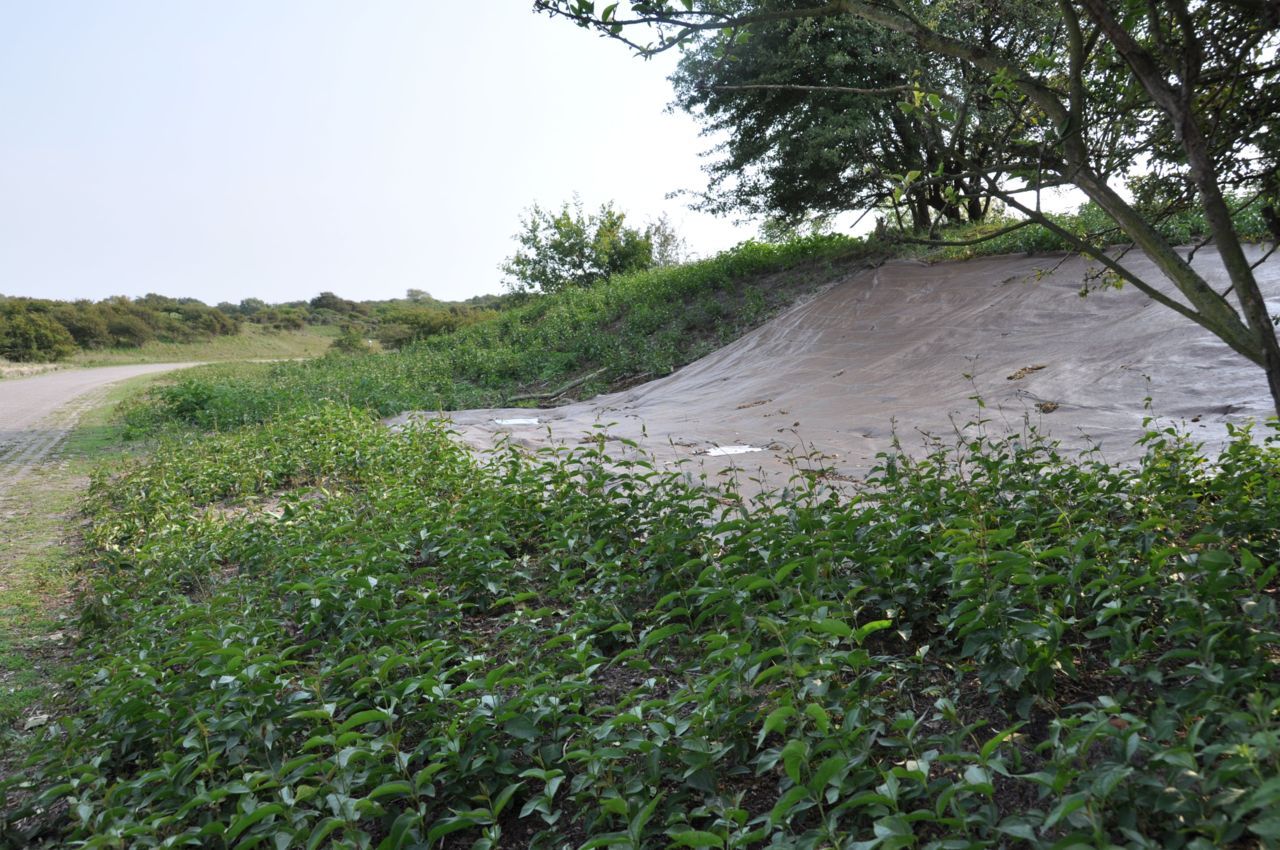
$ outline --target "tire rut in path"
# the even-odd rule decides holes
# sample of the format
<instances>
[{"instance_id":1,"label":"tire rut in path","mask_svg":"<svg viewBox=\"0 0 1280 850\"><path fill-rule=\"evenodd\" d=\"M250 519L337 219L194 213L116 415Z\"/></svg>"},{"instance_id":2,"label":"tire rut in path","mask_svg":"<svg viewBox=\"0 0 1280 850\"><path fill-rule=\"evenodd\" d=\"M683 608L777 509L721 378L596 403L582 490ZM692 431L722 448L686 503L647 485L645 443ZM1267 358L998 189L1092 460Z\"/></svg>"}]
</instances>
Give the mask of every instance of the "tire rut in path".
<instances>
[{"instance_id":1,"label":"tire rut in path","mask_svg":"<svg viewBox=\"0 0 1280 850\"><path fill-rule=\"evenodd\" d=\"M71 433L84 413L101 403L107 394L109 388L103 387L79 396L43 419L32 429L18 433L11 443L0 447L0 507L6 507L14 488L30 474L32 470L47 459Z\"/></svg>"},{"instance_id":2,"label":"tire rut in path","mask_svg":"<svg viewBox=\"0 0 1280 850\"><path fill-rule=\"evenodd\" d=\"M33 377L0 381L0 510L8 509L16 486L41 464L47 461L76 426L85 413L105 401L112 385L128 378L199 365L194 363L148 364L61 371Z\"/></svg>"}]
</instances>

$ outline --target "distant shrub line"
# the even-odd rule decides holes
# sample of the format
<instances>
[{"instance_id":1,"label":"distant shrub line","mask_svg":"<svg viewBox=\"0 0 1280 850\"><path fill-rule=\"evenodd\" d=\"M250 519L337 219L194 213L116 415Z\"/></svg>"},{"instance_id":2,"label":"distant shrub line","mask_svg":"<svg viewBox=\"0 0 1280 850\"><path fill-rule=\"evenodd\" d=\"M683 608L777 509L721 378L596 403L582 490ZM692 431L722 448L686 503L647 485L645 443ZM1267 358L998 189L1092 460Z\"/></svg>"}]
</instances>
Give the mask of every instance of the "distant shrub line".
<instances>
[{"instance_id":1,"label":"distant shrub line","mask_svg":"<svg viewBox=\"0 0 1280 850\"><path fill-rule=\"evenodd\" d=\"M239 333L241 320L193 299L170 299L156 294L137 299L117 297L95 302L85 300L70 302L0 296L0 357L16 362L50 362L64 359L77 351L110 348L137 348L153 340L165 342L188 342Z\"/></svg>"}]
</instances>

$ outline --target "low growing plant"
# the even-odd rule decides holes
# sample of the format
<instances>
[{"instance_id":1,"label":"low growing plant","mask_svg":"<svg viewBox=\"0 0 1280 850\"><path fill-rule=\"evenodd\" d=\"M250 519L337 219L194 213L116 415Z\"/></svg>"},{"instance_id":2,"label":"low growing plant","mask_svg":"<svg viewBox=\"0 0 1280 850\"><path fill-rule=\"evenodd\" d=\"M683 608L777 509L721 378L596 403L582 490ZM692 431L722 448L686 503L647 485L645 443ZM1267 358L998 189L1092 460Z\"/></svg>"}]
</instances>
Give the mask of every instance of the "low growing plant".
<instances>
[{"instance_id":1,"label":"low growing plant","mask_svg":"<svg viewBox=\"0 0 1280 850\"><path fill-rule=\"evenodd\" d=\"M1146 460L1134 470L1063 455L1043 438L1004 440L973 432L918 459L888 454L852 500L797 481L785 499L750 500L643 462L611 459L599 445L529 454L509 447L476 459L436 424L391 434L367 413L334 403L225 434L168 436L152 456L100 475L90 493L82 649L72 697L25 774L5 782L0 834L13 846L709 848L1186 847L1254 846L1280 840L1280 689L1276 595L1280 555L1280 439L1240 433L1214 464L1175 432L1149 434Z\"/></svg>"}]
</instances>

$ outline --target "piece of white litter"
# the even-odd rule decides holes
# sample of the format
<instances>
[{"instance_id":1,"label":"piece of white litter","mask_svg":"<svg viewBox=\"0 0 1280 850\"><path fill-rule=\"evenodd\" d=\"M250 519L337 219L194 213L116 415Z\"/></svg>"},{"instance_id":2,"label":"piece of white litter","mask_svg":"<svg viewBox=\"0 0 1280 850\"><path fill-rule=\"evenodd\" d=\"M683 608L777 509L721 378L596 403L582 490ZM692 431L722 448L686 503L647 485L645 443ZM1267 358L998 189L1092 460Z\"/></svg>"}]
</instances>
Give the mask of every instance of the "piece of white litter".
<instances>
[{"instance_id":1,"label":"piece of white litter","mask_svg":"<svg viewBox=\"0 0 1280 850\"><path fill-rule=\"evenodd\" d=\"M501 425L535 425L539 424L539 418L509 418L507 419L494 419L494 423Z\"/></svg>"},{"instance_id":2,"label":"piece of white litter","mask_svg":"<svg viewBox=\"0 0 1280 850\"><path fill-rule=\"evenodd\" d=\"M763 451L762 448L745 445L734 445L730 446L718 446L706 450L705 454L709 456L718 456L733 455Z\"/></svg>"}]
</instances>

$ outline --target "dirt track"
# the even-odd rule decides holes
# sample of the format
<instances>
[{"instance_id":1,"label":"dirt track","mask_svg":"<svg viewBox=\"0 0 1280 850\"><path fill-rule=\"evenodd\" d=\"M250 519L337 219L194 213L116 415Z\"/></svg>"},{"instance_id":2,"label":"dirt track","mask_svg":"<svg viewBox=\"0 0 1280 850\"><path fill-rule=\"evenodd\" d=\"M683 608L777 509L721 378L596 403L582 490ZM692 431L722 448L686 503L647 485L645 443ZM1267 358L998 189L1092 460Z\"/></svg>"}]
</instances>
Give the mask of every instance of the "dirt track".
<instances>
[{"instance_id":1,"label":"dirt track","mask_svg":"<svg viewBox=\"0 0 1280 850\"><path fill-rule=\"evenodd\" d=\"M143 364L68 371L59 371L33 377L0 381L0 504L6 500L11 489L64 440L83 413L100 403L112 384L136 376L188 367L196 364Z\"/></svg>"}]
</instances>

